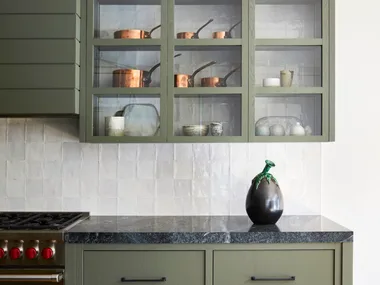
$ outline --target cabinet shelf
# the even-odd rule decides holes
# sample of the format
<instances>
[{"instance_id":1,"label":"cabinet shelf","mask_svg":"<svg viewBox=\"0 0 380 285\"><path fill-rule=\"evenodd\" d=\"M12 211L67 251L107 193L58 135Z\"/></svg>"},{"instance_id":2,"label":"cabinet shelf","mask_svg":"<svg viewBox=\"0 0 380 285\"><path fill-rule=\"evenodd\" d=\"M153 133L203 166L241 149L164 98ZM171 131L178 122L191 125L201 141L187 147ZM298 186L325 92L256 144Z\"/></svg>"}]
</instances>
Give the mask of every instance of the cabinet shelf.
<instances>
[{"instance_id":1,"label":"cabinet shelf","mask_svg":"<svg viewBox=\"0 0 380 285\"><path fill-rule=\"evenodd\" d=\"M283 87L255 87L256 92L255 93L257 94L256 97L260 97L260 95L271 96L283 96L286 94L301 94L305 95L310 94L322 94L324 90L322 87L289 87L291 88Z\"/></svg>"},{"instance_id":2,"label":"cabinet shelf","mask_svg":"<svg viewBox=\"0 0 380 285\"><path fill-rule=\"evenodd\" d=\"M232 95L237 94L235 95L240 95L244 92L242 87L193 87L191 88L174 88L174 94L179 95L208 95L212 95L225 94Z\"/></svg>"},{"instance_id":3,"label":"cabinet shelf","mask_svg":"<svg viewBox=\"0 0 380 285\"><path fill-rule=\"evenodd\" d=\"M129 45L130 46L135 46L133 47L139 46L144 47L145 51L147 46L159 46L164 42L160 39L93 39L92 42L93 45L98 47L102 47L102 49L109 48L109 50L120 51L128 50Z\"/></svg>"},{"instance_id":4,"label":"cabinet shelf","mask_svg":"<svg viewBox=\"0 0 380 285\"><path fill-rule=\"evenodd\" d=\"M256 39L255 42L256 46L319 46L323 45L323 40L321 39Z\"/></svg>"},{"instance_id":5,"label":"cabinet shelf","mask_svg":"<svg viewBox=\"0 0 380 285\"><path fill-rule=\"evenodd\" d=\"M94 88L90 89L88 93L92 95L100 95L109 96L111 97L115 95L138 95L142 94L143 95L156 94L156 95L161 93L162 89L158 87L148 87L146 88Z\"/></svg>"},{"instance_id":6,"label":"cabinet shelf","mask_svg":"<svg viewBox=\"0 0 380 285\"><path fill-rule=\"evenodd\" d=\"M209 47L210 49L214 49L219 47L228 46L241 46L242 44L242 39L174 39L174 45L177 47L192 47L196 46Z\"/></svg>"},{"instance_id":7,"label":"cabinet shelf","mask_svg":"<svg viewBox=\"0 0 380 285\"><path fill-rule=\"evenodd\" d=\"M162 142L166 142L165 138L161 136L147 137L140 137L122 136L118 137L108 136L92 136L88 138L88 142L93 143L147 143Z\"/></svg>"},{"instance_id":8,"label":"cabinet shelf","mask_svg":"<svg viewBox=\"0 0 380 285\"><path fill-rule=\"evenodd\" d=\"M281 142L287 143L294 142L327 142L328 140L329 139L325 136L254 136L252 140L252 141L257 142L263 143L268 142L276 142L274 143Z\"/></svg>"},{"instance_id":9,"label":"cabinet shelf","mask_svg":"<svg viewBox=\"0 0 380 285\"><path fill-rule=\"evenodd\" d=\"M220 143L228 141L229 142L246 142L247 138L243 136L173 136L169 138L169 142L178 143Z\"/></svg>"}]
</instances>

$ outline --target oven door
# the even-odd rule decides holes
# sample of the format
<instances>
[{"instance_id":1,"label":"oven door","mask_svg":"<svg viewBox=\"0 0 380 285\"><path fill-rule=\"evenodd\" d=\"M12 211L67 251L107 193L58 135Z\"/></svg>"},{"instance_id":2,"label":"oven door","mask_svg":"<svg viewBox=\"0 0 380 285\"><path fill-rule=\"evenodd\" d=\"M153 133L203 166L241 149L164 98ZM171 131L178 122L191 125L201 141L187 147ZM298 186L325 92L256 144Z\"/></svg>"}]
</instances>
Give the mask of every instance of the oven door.
<instances>
[{"instance_id":1,"label":"oven door","mask_svg":"<svg viewBox=\"0 0 380 285\"><path fill-rule=\"evenodd\" d=\"M37 285L55 284L64 285L64 272L62 269L58 270L44 270L34 269L32 270L28 269L22 270L24 269L0 269L0 285L6 284L21 285L32 285L30 284Z\"/></svg>"}]
</instances>

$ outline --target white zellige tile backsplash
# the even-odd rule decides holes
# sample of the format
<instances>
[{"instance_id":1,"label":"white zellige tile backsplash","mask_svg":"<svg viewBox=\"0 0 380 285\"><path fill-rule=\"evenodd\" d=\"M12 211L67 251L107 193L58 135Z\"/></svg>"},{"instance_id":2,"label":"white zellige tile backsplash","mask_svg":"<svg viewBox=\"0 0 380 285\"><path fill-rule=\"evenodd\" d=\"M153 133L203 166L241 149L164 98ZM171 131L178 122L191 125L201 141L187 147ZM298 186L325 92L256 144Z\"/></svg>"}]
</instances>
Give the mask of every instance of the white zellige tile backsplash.
<instances>
[{"instance_id":1,"label":"white zellige tile backsplash","mask_svg":"<svg viewBox=\"0 0 380 285\"><path fill-rule=\"evenodd\" d=\"M273 160L277 165L272 172L277 178L283 191L285 202L285 214L320 214L321 206L321 147L320 143L296 144L156 144L87 144L78 142L77 127L77 119L0 119L0 194L0 210L28 211L67 210L78 210L89 211L95 215L232 215L245 214L245 198L253 176L262 170L266 158Z\"/></svg>"}]
</instances>

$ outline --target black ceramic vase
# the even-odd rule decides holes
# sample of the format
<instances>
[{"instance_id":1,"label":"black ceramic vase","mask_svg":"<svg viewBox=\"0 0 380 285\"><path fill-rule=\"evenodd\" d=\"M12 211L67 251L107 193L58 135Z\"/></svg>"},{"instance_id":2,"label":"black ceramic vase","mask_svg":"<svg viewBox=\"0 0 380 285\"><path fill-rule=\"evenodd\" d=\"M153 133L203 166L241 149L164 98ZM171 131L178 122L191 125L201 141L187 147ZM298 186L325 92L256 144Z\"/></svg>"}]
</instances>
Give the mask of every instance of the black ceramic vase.
<instances>
[{"instance_id":1,"label":"black ceramic vase","mask_svg":"<svg viewBox=\"0 0 380 285\"><path fill-rule=\"evenodd\" d=\"M252 181L252 184L247 195L246 202L246 210L249 217L254 224L259 224L263 225L268 224L275 224L280 218L283 212L283 197L280 188L276 179L269 172L270 168L276 166L273 162L266 160L266 164L262 172L257 175Z\"/></svg>"}]
</instances>

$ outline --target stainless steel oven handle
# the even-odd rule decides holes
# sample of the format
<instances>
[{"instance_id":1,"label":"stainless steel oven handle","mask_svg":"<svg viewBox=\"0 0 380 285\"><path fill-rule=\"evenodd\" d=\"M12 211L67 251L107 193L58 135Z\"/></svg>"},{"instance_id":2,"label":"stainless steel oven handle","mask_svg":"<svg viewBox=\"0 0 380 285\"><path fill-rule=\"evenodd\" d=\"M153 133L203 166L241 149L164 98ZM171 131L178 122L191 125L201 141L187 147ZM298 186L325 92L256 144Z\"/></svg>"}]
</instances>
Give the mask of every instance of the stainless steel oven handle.
<instances>
[{"instance_id":1,"label":"stainless steel oven handle","mask_svg":"<svg viewBox=\"0 0 380 285\"><path fill-rule=\"evenodd\" d=\"M19 274L21 275L15 274L0 274L0 283L3 282L17 282L15 281L24 282L43 282L58 283L63 279L63 275L64 274L61 273L57 274L43 274L27 275Z\"/></svg>"}]
</instances>

